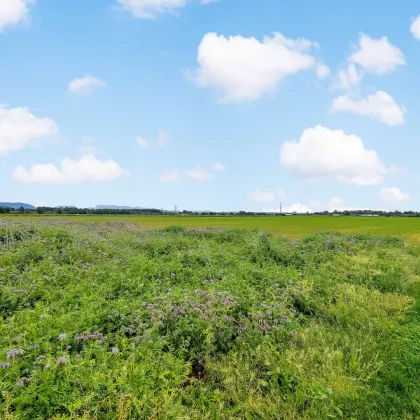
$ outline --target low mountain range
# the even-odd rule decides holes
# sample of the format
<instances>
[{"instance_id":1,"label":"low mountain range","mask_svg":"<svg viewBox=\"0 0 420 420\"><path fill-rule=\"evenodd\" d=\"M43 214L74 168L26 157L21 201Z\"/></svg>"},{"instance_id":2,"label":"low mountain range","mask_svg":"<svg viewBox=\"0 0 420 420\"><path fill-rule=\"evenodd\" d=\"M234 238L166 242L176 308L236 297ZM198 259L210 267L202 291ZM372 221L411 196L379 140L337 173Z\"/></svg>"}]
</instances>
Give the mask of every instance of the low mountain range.
<instances>
[{"instance_id":1,"label":"low mountain range","mask_svg":"<svg viewBox=\"0 0 420 420\"><path fill-rule=\"evenodd\" d=\"M18 209L21 207L25 208L23 209L29 209L34 210L37 208L32 205L25 203L15 202L0 202L0 207L5 207L14 209Z\"/></svg>"}]
</instances>

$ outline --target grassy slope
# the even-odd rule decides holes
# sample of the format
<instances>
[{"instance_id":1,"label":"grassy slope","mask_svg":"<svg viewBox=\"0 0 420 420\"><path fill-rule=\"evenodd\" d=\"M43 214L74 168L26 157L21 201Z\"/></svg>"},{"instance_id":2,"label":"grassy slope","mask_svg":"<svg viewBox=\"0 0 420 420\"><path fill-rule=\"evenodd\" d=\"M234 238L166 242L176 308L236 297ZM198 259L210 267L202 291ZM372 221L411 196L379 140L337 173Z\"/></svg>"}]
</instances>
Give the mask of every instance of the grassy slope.
<instances>
[{"instance_id":1,"label":"grassy slope","mask_svg":"<svg viewBox=\"0 0 420 420\"><path fill-rule=\"evenodd\" d=\"M420 417L420 330L417 306L420 266L418 257L399 240L365 236L317 235L295 242L252 231L211 231L174 229L143 231L134 226L120 224L48 226L18 224L14 226L0 226L0 362L9 363L0 376L0 411L5 419L88 419L167 418L216 419L220 418L313 419L335 418L356 419L414 419ZM24 350L24 355L6 358L11 349Z\"/></svg>"},{"instance_id":2,"label":"grassy slope","mask_svg":"<svg viewBox=\"0 0 420 420\"><path fill-rule=\"evenodd\" d=\"M344 233L372 233L382 235L390 235L401 236L413 243L420 243L420 218L396 218L368 217L328 217L316 216L270 217L210 217L204 216L200 217L186 216L127 216L121 215L99 216L89 216L78 215L74 216L54 216L53 219L61 218L86 222L126 221L132 222L148 228L162 228L174 225L197 228L215 227L260 229L265 230L278 236L285 235L292 238L299 238L316 232L331 231L338 231ZM48 219L48 216L0 216L0 220L21 219Z\"/></svg>"}]
</instances>

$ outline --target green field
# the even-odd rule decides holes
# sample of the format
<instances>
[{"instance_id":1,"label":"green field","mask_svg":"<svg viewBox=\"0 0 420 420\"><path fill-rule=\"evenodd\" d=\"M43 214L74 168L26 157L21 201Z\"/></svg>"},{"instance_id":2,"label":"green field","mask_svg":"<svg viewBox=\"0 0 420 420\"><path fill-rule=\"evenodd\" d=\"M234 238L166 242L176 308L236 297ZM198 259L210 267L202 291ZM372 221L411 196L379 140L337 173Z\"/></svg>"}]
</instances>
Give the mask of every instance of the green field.
<instances>
[{"instance_id":1,"label":"green field","mask_svg":"<svg viewBox=\"0 0 420 420\"><path fill-rule=\"evenodd\" d=\"M0 222L0 418L8 420L78 420L183 419L194 420L251 419L296 420L305 419L412 420L420 418L420 252L401 239L364 234L344 235L337 233L315 234L296 241L249 229L219 230L175 228L143 229L132 223L71 223L56 219L40 218L36 221L8 218ZM299 222L308 229L320 229L322 220L326 223L365 223L364 219L316 219L295 217L288 219L193 219L204 224L266 222L300 235ZM189 218L138 218L133 220L174 224L193 221ZM414 220L392 219L392 223L403 224ZM382 228L389 220L379 220Z\"/></svg>"},{"instance_id":2,"label":"green field","mask_svg":"<svg viewBox=\"0 0 420 420\"><path fill-rule=\"evenodd\" d=\"M278 236L287 236L291 238L299 238L315 232L332 231L338 231L342 233L371 233L381 235L389 235L400 236L412 243L420 243L420 218L396 217L391 218L381 217L331 217L315 216L261 217L227 217L219 216L211 217L203 216L199 217L189 216L121 216L117 215L101 216L94 215L90 216L75 215L77 216L53 216L54 220L61 219L82 221L101 222L121 220L134 223L147 228L161 228L175 225L179 226L200 228L209 227L240 228L262 229ZM44 219L48 216L3 216L7 218Z\"/></svg>"}]
</instances>

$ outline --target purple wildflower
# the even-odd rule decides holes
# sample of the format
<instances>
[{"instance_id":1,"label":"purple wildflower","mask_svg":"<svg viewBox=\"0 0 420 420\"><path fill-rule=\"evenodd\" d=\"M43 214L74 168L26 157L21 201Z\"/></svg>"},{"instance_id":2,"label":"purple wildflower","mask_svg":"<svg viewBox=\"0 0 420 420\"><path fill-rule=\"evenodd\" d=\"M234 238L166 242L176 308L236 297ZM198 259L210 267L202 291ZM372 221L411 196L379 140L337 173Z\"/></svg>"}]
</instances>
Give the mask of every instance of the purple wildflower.
<instances>
[{"instance_id":1,"label":"purple wildflower","mask_svg":"<svg viewBox=\"0 0 420 420\"><path fill-rule=\"evenodd\" d=\"M23 349L11 349L11 350L7 352L7 357L8 359L17 357L21 357L24 356L25 352Z\"/></svg>"},{"instance_id":2,"label":"purple wildflower","mask_svg":"<svg viewBox=\"0 0 420 420\"><path fill-rule=\"evenodd\" d=\"M57 365L63 367L70 362L69 361L69 360L63 357L59 357L57 360Z\"/></svg>"},{"instance_id":3,"label":"purple wildflower","mask_svg":"<svg viewBox=\"0 0 420 420\"><path fill-rule=\"evenodd\" d=\"M30 382L30 378L26 377L21 377L19 381L16 384L18 387L23 388L26 384Z\"/></svg>"}]
</instances>

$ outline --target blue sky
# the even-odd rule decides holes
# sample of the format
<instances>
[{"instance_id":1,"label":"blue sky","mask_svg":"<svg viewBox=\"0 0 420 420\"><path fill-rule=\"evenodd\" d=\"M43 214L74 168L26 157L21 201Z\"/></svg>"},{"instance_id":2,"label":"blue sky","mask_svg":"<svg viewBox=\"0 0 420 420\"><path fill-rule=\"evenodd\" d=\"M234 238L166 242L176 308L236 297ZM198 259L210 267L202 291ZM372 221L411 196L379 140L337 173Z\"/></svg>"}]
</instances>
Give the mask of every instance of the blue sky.
<instances>
[{"instance_id":1,"label":"blue sky","mask_svg":"<svg viewBox=\"0 0 420 420\"><path fill-rule=\"evenodd\" d=\"M22 201L38 205L85 205L110 204L202 210L276 210L281 199L285 210L316 210L340 208L420 209L418 160L420 149L420 96L418 92L420 67L420 8L417 1L392 2L356 0L346 4L330 0L282 2L273 0L224 0L201 2L197 0L2 0L0 7L0 182L0 201Z\"/></svg>"}]
</instances>

